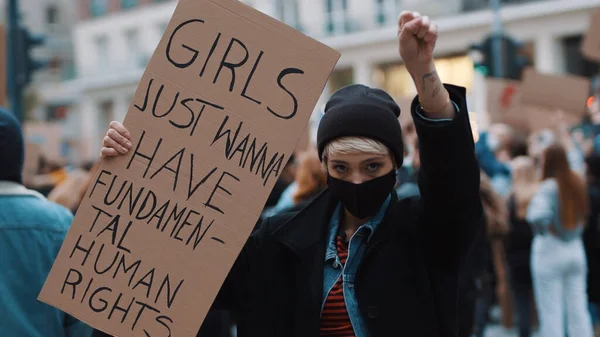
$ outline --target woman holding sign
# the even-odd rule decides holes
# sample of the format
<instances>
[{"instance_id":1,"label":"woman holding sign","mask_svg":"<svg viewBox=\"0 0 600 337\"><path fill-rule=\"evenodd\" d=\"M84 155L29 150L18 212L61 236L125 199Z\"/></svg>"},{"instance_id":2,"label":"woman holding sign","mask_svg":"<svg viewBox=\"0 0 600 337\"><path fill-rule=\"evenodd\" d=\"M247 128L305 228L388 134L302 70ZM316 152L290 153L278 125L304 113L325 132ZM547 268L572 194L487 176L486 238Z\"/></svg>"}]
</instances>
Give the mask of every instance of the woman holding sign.
<instances>
[{"instance_id":1,"label":"woman holding sign","mask_svg":"<svg viewBox=\"0 0 600 337\"><path fill-rule=\"evenodd\" d=\"M432 57L438 34L436 24L415 12L403 12L399 19L398 35L400 54L419 92L410 108L419 138L421 165L419 184L422 198L398 200L394 191L396 172L403 162L403 141L398 119L401 109L387 93L361 85L350 85L334 93L327 104L317 137L319 157L327 171L328 188L300 212L284 214L266 220L249 239L222 288L214 305L232 310L237 316L238 337L392 336L448 337L457 335L458 273L483 221L479 193L479 168L475 157L473 140L469 123L464 88L441 84ZM128 132L120 123L113 123L103 144L102 155L106 157L127 153Z\"/></svg>"}]
</instances>

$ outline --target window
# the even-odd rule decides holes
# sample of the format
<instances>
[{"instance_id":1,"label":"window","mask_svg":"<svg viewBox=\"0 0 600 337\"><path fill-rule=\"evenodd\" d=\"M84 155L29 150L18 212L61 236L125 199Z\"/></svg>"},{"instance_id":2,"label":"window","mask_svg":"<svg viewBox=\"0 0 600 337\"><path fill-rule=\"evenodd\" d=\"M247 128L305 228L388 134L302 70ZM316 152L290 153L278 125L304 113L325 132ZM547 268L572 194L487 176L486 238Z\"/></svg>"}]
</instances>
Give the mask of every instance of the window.
<instances>
[{"instance_id":1,"label":"window","mask_svg":"<svg viewBox=\"0 0 600 337\"><path fill-rule=\"evenodd\" d=\"M142 61L141 58L142 58L140 45L139 40L139 31L135 29L125 31L125 40L127 48L129 49L128 56L130 59L130 64L136 67L140 66Z\"/></svg>"},{"instance_id":2,"label":"window","mask_svg":"<svg viewBox=\"0 0 600 337\"><path fill-rule=\"evenodd\" d=\"M99 127L103 136L105 131L108 128L110 123L114 118L114 102L110 100L106 100L99 103Z\"/></svg>"},{"instance_id":3,"label":"window","mask_svg":"<svg viewBox=\"0 0 600 337\"><path fill-rule=\"evenodd\" d=\"M90 13L92 17L96 17L101 16L107 13L108 5L108 0L89 0L89 5Z\"/></svg>"},{"instance_id":4,"label":"window","mask_svg":"<svg viewBox=\"0 0 600 337\"><path fill-rule=\"evenodd\" d=\"M278 18L283 22L294 28L300 28L299 19L299 15L298 0L276 0L276 9Z\"/></svg>"},{"instance_id":5,"label":"window","mask_svg":"<svg viewBox=\"0 0 600 337\"><path fill-rule=\"evenodd\" d=\"M99 70L104 70L108 68L110 62L109 58L108 43L108 38L105 36L101 36L96 38L95 43L97 59L97 62Z\"/></svg>"},{"instance_id":6,"label":"window","mask_svg":"<svg viewBox=\"0 0 600 337\"><path fill-rule=\"evenodd\" d=\"M568 73L591 78L592 77L599 73L600 70L597 63L585 59L581 53L580 48L583 36L578 36L567 37L563 41L564 49L566 66L565 68Z\"/></svg>"},{"instance_id":7,"label":"window","mask_svg":"<svg viewBox=\"0 0 600 337\"><path fill-rule=\"evenodd\" d=\"M349 31L349 24L347 14L347 0L326 0L327 26L327 32L335 34Z\"/></svg>"},{"instance_id":8,"label":"window","mask_svg":"<svg viewBox=\"0 0 600 337\"><path fill-rule=\"evenodd\" d=\"M127 9L135 7L138 3L138 0L120 0L121 4L121 8L123 9Z\"/></svg>"},{"instance_id":9,"label":"window","mask_svg":"<svg viewBox=\"0 0 600 337\"><path fill-rule=\"evenodd\" d=\"M46 9L46 20L47 24L56 24L58 21L58 9L56 5L49 5Z\"/></svg>"},{"instance_id":10,"label":"window","mask_svg":"<svg viewBox=\"0 0 600 337\"><path fill-rule=\"evenodd\" d=\"M384 24L395 23L397 18L396 13L400 12L399 0L376 0L376 19L379 24Z\"/></svg>"},{"instance_id":11,"label":"window","mask_svg":"<svg viewBox=\"0 0 600 337\"><path fill-rule=\"evenodd\" d=\"M352 68L347 68L343 69L336 69L330 77L328 85L331 92L334 92L343 87L348 85L353 84L353 79L354 73Z\"/></svg>"}]
</instances>

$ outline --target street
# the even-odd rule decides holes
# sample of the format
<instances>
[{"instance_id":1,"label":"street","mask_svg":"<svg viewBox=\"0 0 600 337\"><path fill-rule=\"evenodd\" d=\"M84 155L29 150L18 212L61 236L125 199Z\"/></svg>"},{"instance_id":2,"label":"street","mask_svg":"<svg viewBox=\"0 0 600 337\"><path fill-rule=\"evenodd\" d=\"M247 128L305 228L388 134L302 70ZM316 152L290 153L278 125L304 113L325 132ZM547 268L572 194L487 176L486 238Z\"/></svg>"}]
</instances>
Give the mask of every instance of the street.
<instances>
[{"instance_id":1,"label":"street","mask_svg":"<svg viewBox=\"0 0 600 337\"><path fill-rule=\"evenodd\" d=\"M508 330L504 329L502 326L498 325L493 325L495 326L490 326L486 331L486 337L517 337L518 335L516 328L515 328ZM531 337L538 337L537 333L533 333Z\"/></svg>"}]
</instances>

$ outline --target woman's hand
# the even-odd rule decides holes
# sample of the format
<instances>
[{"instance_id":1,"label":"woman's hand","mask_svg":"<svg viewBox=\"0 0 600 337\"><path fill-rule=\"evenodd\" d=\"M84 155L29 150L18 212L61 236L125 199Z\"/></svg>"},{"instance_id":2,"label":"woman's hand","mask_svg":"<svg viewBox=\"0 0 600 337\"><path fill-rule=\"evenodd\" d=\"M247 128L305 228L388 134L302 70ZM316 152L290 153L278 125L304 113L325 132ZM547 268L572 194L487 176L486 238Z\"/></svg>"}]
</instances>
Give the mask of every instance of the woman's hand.
<instances>
[{"instance_id":1,"label":"woman's hand","mask_svg":"<svg viewBox=\"0 0 600 337\"><path fill-rule=\"evenodd\" d=\"M399 50L401 56L407 68L407 69L425 67L429 66L433 59L433 51L437 40L438 34L437 25L426 16L422 16L417 12L403 11L400 15L398 21L398 28Z\"/></svg>"},{"instance_id":2,"label":"woman's hand","mask_svg":"<svg viewBox=\"0 0 600 337\"><path fill-rule=\"evenodd\" d=\"M103 158L120 155L125 155L132 148L131 137L130 133L121 123L116 121L112 121L106 135L103 139L101 153L101 157Z\"/></svg>"},{"instance_id":3,"label":"woman's hand","mask_svg":"<svg viewBox=\"0 0 600 337\"><path fill-rule=\"evenodd\" d=\"M429 118L453 118L456 112L454 107L450 101L449 94L443 85L437 73L433 59L433 53L438 36L438 32L437 25L426 16L422 16L417 12L403 11L400 15L398 21L398 42L399 52L408 72L411 76L417 90L421 106Z\"/></svg>"}]
</instances>

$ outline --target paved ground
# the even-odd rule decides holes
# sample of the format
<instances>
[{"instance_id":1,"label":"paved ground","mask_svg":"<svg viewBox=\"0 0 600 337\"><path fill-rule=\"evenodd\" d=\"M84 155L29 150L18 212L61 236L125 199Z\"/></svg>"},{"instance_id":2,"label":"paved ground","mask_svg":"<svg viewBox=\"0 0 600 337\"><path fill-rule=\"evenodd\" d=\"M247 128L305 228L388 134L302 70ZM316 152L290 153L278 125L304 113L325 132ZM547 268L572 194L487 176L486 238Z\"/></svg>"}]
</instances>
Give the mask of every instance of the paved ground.
<instances>
[{"instance_id":1,"label":"paved ground","mask_svg":"<svg viewBox=\"0 0 600 337\"><path fill-rule=\"evenodd\" d=\"M490 326L486 331L486 337L518 337L518 335L515 329L513 329L509 331L505 330L502 326ZM531 337L538 337L538 335L534 333Z\"/></svg>"}]
</instances>

